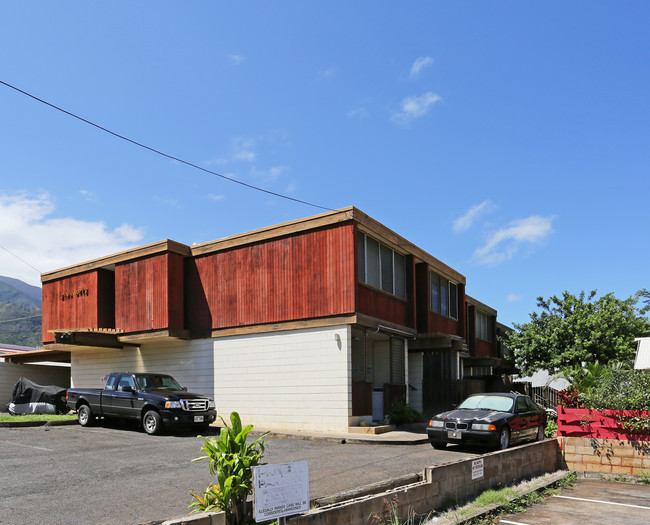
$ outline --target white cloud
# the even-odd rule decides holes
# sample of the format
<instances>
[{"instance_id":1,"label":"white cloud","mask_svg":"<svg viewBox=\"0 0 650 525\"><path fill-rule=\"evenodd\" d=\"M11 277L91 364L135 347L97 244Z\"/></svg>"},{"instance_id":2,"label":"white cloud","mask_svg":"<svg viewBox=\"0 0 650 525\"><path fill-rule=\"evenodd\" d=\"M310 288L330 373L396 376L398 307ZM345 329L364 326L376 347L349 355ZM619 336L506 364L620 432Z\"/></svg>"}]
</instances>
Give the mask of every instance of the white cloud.
<instances>
[{"instance_id":1,"label":"white cloud","mask_svg":"<svg viewBox=\"0 0 650 525\"><path fill-rule=\"evenodd\" d=\"M507 301L510 302L517 302L521 300L522 300L522 296L510 293L507 297Z\"/></svg>"},{"instance_id":2,"label":"white cloud","mask_svg":"<svg viewBox=\"0 0 650 525\"><path fill-rule=\"evenodd\" d=\"M555 217L530 216L524 219L518 219L511 222L507 227L499 229L491 234L484 245L476 250L474 254L475 259L481 264L490 265L495 265L511 259L519 251L522 246L529 246L543 243L549 235L553 232L552 223Z\"/></svg>"},{"instance_id":3,"label":"white cloud","mask_svg":"<svg viewBox=\"0 0 650 525\"><path fill-rule=\"evenodd\" d=\"M473 206L462 216L456 219L453 224L453 231L457 233L463 232L469 229L474 223L477 220L484 214L494 211L496 207L492 201L488 199L477 205Z\"/></svg>"},{"instance_id":4,"label":"white cloud","mask_svg":"<svg viewBox=\"0 0 650 525\"><path fill-rule=\"evenodd\" d=\"M412 79L418 76L421 71L426 68L432 65L434 61L433 58L426 56L428 57L420 57L416 59L411 68L410 75Z\"/></svg>"},{"instance_id":5,"label":"white cloud","mask_svg":"<svg viewBox=\"0 0 650 525\"><path fill-rule=\"evenodd\" d=\"M235 65L239 65L244 61L244 57L240 55L231 55L230 58L233 64Z\"/></svg>"},{"instance_id":6,"label":"white cloud","mask_svg":"<svg viewBox=\"0 0 650 525\"><path fill-rule=\"evenodd\" d=\"M216 201L221 201L226 199L225 195L221 194L214 194L211 193L206 195L205 194L205 198L209 200Z\"/></svg>"},{"instance_id":7,"label":"white cloud","mask_svg":"<svg viewBox=\"0 0 650 525\"><path fill-rule=\"evenodd\" d=\"M68 217L51 217L57 208L51 196L45 192L37 195L12 195L0 194L0 244L15 255L0 249L0 274L19 279L33 285L40 286L40 276L38 272L46 272L125 250L139 244L143 237L143 230L124 223L111 231L104 222L91 222ZM21 261L17 257L36 267L38 271Z\"/></svg>"},{"instance_id":8,"label":"white cloud","mask_svg":"<svg viewBox=\"0 0 650 525\"><path fill-rule=\"evenodd\" d=\"M322 70L318 71L316 75L316 79L318 82L323 81L329 81L331 80L335 77L336 73L336 69L333 67L328 68L330 69Z\"/></svg>"},{"instance_id":9,"label":"white cloud","mask_svg":"<svg viewBox=\"0 0 650 525\"><path fill-rule=\"evenodd\" d=\"M441 97L433 92L428 92L420 96L407 97L401 101L399 110L394 112L391 119L398 124L407 124L413 120L419 118L426 116L430 111L433 105L441 101Z\"/></svg>"},{"instance_id":10,"label":"white cloud","mask_svg":"<svg viewBox=\"0 0 650 525\"><path fill-rule=\"evenodd\" d=\"M362 119L366 119L369 118L370 114L367 108L365 107L359 107L352 110L351 110L347 113L347 117L352 118Z\"/></svg>"}]
</instances>

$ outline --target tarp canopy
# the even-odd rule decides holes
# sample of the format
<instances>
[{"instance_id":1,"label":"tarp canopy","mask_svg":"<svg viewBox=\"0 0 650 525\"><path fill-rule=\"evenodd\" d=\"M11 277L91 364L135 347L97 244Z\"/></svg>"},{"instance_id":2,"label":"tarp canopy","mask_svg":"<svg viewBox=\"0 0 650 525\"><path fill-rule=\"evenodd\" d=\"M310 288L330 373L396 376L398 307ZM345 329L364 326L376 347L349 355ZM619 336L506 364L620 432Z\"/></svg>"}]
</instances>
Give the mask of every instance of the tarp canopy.
<instances>
[{"instance_id":1,"label":"tarp canopy","mask_svg":"<svg viewBox=\"0 0 650 525\"><path fill-rule=\"evenodd\" d=\"M11 414L45 414L66 413L67 409L65 400L66 388L52 385L48 386L39 385L23 377L14 385L11 398L7 408Z\"/></svg>"}]
</instances>

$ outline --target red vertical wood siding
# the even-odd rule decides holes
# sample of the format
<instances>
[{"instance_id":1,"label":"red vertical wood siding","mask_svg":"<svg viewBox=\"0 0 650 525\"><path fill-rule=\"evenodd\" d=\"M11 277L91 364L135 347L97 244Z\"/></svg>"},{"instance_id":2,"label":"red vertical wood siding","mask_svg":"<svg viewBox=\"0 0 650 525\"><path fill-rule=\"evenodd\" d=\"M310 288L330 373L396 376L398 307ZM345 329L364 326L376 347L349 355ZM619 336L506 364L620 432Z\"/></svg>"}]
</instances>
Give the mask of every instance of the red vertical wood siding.
<instances>
[{"instance_id":1,"label":"red vertical wood siding","mask_svg":"<svg viewBox=\"0 0 650 525\"><path fill-rule=\"evenodd\" d=\"M357 312L404 326L415 328L412 318L409 302L388 294L360 284L359 287Z\"/></svg>"},{"instance_id":2,"label":"red vertical wood siding","mask_svg":"<svg viewBox=\"0 0 650 525\"><path fill-rule=\"evenodd\" d=\"M186 308L186 327L193 330L214 329L286 321L344 314L354 312L354 293L356 278L354 271L354 229L352 224L343 224L205 255L186 262L187 287Z\"/></svg>"},{"instance_id":3,"label":"red vertical wood siding","mask_svg":"<svg viewBox=\"0 0 650 525\"><path fill-rule=\"evenodd\" d=\"M116 327L128 332L183 328L183 257L175 253L165 253L116 265L115 272L116 305L115 310Z\"/></svg>"},{"instance_id":4,"label":"red vertical wood siding","mask_svg":"<svg viewBox=\"0 0 650 525\"><path fill-rule=\"evenodd\" d=\"M49 282L43 284L42 293L43 303L42 342L47 343L54 342L54 334L48 332L49 330L83 328L114 328L114 306L115 302L113 273L105 270L95 270L88 272Z\"/></svg>"}]
</instances>

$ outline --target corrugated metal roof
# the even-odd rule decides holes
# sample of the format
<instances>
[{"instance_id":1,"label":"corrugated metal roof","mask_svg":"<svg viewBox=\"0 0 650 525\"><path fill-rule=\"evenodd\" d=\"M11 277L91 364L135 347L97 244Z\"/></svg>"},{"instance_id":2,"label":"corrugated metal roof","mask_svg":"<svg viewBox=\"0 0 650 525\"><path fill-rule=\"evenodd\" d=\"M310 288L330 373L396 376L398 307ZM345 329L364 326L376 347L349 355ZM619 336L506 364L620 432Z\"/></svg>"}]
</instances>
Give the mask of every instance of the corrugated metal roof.
<instances>
[{"instance_id":1,"label":"corrugated metal roof","mask_svg":"<svg viewBox=\"0 0 650 525\"><path fill-rule=\"evenodd\" d=\"M637 369L650 369L650 336L645 338L639 338L635 340L638 342L637 351L634 368Z\"/></svg>"}]
</instances>

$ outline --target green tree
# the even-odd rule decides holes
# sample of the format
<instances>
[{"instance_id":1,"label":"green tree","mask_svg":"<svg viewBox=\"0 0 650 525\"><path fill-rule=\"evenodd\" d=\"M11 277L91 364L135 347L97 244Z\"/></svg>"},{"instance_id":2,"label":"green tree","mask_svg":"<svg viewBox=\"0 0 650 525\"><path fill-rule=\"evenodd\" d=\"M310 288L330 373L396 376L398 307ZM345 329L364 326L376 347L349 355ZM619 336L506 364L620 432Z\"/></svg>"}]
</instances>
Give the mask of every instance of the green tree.
<instances>
[{"instance_id":1,"label":"green tree","mask_svg":"<svg viewBox=\"0 0 650 525\"><path fill-rule=\"evenodd\" d=\"M514 324L515 330L503 336L503 343L514 353L516 365L522 375L529 375L541 369L554 373L568 367L580 366L584 363L597 363L606 364L612 361L628 362L634 359L636 347L634 339L650 332L650 320L645 316L650 306L639 306L640 299L647 299L647 291L643 290L629 298L621 300L610 293L598 298L593 290L587 297L584 291L577 296L565 291L561 297L553 296L548 299L538 296L537 305L542 311L530 314L530 321L524 324Z\"/></svg>"}]
</instances>

